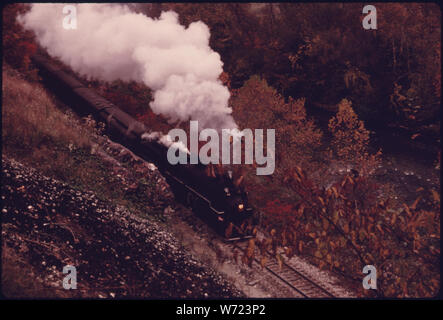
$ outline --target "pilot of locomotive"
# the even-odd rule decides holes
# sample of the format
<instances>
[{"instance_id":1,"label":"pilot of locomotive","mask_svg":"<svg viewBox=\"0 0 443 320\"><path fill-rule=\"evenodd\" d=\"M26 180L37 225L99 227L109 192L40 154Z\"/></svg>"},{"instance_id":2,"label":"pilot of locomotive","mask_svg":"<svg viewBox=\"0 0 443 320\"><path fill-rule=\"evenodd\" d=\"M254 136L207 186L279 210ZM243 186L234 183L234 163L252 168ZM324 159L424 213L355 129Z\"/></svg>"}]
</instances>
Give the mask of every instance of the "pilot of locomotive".
<instances>
[{"instance_id":1,"label":"pilot of locomotive","mask_svg":"<svg viewBox=\"0 0 443 320\"><path fill-rule=\"evenodd\" d=\"M234 179L233 174L231 170L225 171L217 170L215 175L215 179L219 181L219 186L222 190L219 189L221 192L218 203L218 204L223 206L223 210L226 215L225 220L236 223L240 222L245 219L246 201L246 193L244 189L242 184L243 176Z\"/></svg>"}]
</instances>

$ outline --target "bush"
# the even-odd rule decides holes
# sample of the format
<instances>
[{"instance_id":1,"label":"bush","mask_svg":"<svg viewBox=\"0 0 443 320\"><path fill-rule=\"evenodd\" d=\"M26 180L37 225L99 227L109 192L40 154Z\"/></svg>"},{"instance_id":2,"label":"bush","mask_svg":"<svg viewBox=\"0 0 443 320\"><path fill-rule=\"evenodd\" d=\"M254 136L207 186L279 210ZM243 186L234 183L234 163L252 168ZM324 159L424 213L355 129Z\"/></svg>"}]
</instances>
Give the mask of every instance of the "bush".
<instances>
[{"instance_id":1,"label":"bush","mask_svg":"<svg viewBox=\"0 0 443 320\"><path fill-rule=\"evenodd\" d=\"M381 150L376 154L369 154L368 150L369 140L369 132L365 127L363 121L359 120L357 115L354 111L349 100L343 99L339 105L339 109L335 117L329 120L329 129L333 137L329 150L332 162L336 160L345 166L351 166L361 174L367 175L371 173L376 169L380 162Z\"/></svg>"}]
</instances>

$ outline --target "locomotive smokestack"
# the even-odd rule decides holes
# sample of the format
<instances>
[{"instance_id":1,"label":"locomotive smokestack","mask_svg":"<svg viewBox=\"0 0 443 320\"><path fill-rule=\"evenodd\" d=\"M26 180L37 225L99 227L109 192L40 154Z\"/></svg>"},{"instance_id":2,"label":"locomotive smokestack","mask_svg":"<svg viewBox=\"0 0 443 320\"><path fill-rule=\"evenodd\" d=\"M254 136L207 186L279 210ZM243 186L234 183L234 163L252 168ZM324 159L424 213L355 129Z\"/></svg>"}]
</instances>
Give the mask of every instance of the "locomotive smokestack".
<instances>
[{"instance_id":1,"label":"locomotive smokestack","mask_svg":"<svg viewBox=\"0 0 443 320\"><path fill-rule=\"evenodd\" d=\"M154 99L150 104L153 112L164 115L172 122L178 121L199 120L199 129L212 128L219 131L224 128L233 129L237 127L231 114L232 110L228 105L229 91L219 80L223 64L219 55L209 47L210 32L208 27L200 21L192 23L187 27L179 24L177 14L171 11L163 12L158 19L152 19L140 13L132 12L127 5L113 4L76 4L77 19L76 28L66 30L63 25L66 14L63 13L64 4L32 4L30 11L18 17L18 21L28 30L33 30L40 45L46 49L50 55L59 59L77 72L85 76L106 81L118 80L143 82L154 91Z\"/></svg>"}]
</instances>

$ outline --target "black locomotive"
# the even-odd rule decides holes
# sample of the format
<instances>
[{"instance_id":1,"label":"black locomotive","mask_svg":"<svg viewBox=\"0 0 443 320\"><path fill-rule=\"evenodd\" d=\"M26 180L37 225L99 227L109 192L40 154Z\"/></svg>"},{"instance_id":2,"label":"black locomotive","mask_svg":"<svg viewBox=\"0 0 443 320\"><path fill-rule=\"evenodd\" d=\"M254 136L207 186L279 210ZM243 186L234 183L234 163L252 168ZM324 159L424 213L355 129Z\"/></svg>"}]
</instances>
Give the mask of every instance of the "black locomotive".
<instances>
[{"instance_id":1,"label":"black locomotive","mask_svg":"<svg viewBox=\"0 0 443 320\"><path fill-rule=\"evenodd\" d=\"M99 121L104 122L110 136L132 150L136 154L145 160L154 162L162 174L166 179L178 200L192 208L194 212L206 221L228 240L234 240L252 237L252 231L253 209L249 206L246 192L236 184L230 171L213 176L207 174L207 166L200 163L196 164L183 164L171 165L167 159L168 147L154 139L148 140L141 136L149 133L144 125L87 87L77 79L60 68L44 56L38 54L31 58L37 67L45 85L51 89L58 98L82 115L91 114Z\"/></svg>"}]
</instances>

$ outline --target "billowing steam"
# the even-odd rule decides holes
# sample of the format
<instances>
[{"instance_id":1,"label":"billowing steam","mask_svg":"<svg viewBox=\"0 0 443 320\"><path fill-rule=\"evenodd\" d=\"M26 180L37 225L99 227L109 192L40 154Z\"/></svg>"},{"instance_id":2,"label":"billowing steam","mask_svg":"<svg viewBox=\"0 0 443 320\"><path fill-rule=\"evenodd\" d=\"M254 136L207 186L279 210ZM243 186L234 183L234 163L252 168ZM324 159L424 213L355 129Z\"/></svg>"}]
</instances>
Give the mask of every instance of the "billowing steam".
<instances>
[{"instance_id":1,"label":"billowing steam","mask_svg":"<svg viewBox=\"0 0 443 320\"><path fill-rule=\"evenodd\" d=\"M186 121L190 119L199 121L199 129L212 128L217 130L238 128L231 115L232 109L228 107L229 91L218 78L222 71L222 62L219 54L213 51L209 46L210 31L203 22L194 22L186 28L178 23L178 14L171 11L163 12L159 19L152 19L144 15L132 12L126 5L114 4L77 4L77 29L63 29L63 20L65 16L62 4L33 4L30 11L17 19L27 29L34 31L40 45L47 49L50 55L58 58L77 72L88 77L108 81L118 80L143 82L154 91L154 99L150 106L155 113L164 115L171 121Z\"/></svg>"},{"instance_id":2,"label":"billowing steam","mask_svg":"<svg viewBox=\"0 0 443 320\"><path fill-rule=\"evenodd\" d=\"M173 147L173 148L181 150L182 152L190 154L190 152L187 147L186 147L182 141L174 142L172 138L168 135L165 135L160 132L151 132L149 133L144 133L141 137L142 139L150 141L158 141L168 147Z\"/></svg>"}]
</instances>

